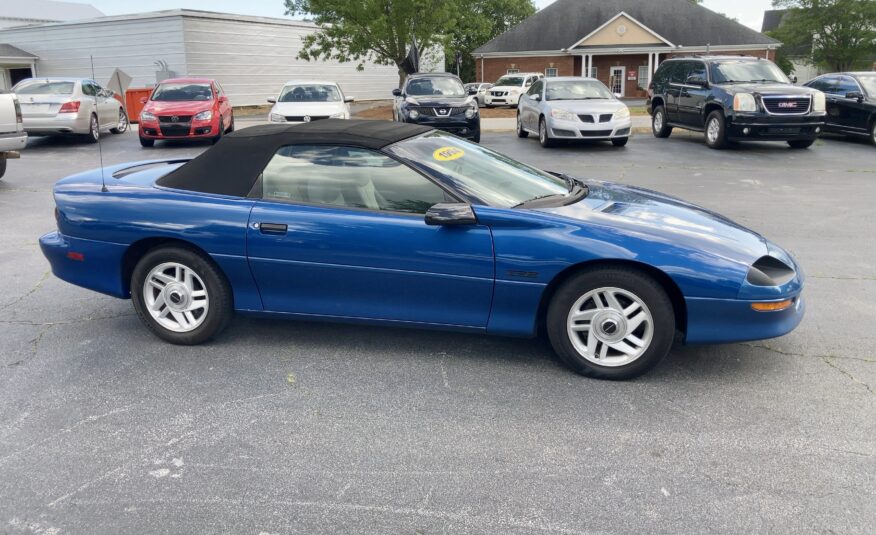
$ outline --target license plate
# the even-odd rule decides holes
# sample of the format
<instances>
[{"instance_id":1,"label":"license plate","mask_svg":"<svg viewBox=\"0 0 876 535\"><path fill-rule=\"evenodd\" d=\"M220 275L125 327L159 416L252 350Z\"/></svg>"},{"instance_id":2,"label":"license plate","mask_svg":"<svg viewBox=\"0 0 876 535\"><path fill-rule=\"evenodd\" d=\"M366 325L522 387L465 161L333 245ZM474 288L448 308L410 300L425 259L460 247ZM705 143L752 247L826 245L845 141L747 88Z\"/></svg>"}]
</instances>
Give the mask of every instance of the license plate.
<instances>
[{"instance_id":1,"label":"license plate","mask_svg":"<svg viewBox=\"0 0 876 535\"><path fill-rule=\"evenodd\" d=\"M27 112L34 113L48 113L52 111L53 104L22 103L21 104L22 112L27 113Z\"/></svg>"},{"instance_id":2,"label":"license plate","mask_svg":"<svg viewBox=\"0 0 876 535\"><path fill-rule=\"evenodd\" d=\"M779 134L796 134L800 132L800 127L771 127L769 130L770 133Z\"/></svg>"}]
</instances>

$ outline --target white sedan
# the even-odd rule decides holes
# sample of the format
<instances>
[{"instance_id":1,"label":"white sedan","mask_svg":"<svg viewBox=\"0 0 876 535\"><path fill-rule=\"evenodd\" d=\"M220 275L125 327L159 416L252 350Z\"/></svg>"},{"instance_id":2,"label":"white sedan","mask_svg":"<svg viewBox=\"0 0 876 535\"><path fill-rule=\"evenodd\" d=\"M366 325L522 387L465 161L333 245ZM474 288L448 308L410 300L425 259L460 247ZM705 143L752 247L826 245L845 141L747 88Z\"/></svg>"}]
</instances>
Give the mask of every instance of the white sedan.
<instances>
[{"instance_id":1,"label":"white sedan","mask_svg":"<svg viewBox=\"0 0 876 535\"><path fill-rule=\"evenodd\" d=\"M353 97L346 97L339 86L335 82L321 81L290 81L285 84L276 98L269 98L268 102L274 104L268 116L269 122L292 123L301 123L330 118L343 119L350 119L350 111L348 103L353 101Z\"/></svg>"}]
</instances>

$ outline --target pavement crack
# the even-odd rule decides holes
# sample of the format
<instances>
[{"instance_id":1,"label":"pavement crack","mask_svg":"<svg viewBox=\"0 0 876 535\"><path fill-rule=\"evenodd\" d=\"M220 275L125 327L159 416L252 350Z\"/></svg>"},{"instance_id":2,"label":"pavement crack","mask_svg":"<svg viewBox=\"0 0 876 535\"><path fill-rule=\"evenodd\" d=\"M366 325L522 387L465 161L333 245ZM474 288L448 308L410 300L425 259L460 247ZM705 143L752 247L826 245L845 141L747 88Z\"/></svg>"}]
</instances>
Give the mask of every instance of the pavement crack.
<instances>
[{"instance_id":1,"label":"pavement crack","mask_svg":"<svg viewBox=\"0 0 876 535\"><path fill-rule=\"evenodd\" d=\"M754 348L762 349L782 355L787 356L802 357L818 359L849 360L872 363L876 363L876 360L857 357L852 357L833 355L816 355L792 352L783 350L764 344L743 343L741 345Z\"/></svg>"},{"instance_id":2,"label":"pavement crack","mask_svg":"<svg viewBox=\"0 0 876 535\"><path fill-rule=\"evenodd\" d=\"M26 363L36 358L39 350L39 346L43 338L53 326L51 325L46 325L40 330L35 338L30 341L31 348L28 356L11 363L6 364L5 367L15 367Z\"/></svg>"},{"instance_id":3,"label":"pavement crack","mask_svg":"<svg viewBox=\"0 0 876 535\"><path fill-rule=\"evenodd\" d=\"M835 369L850 379L854 382L859 384L863 386L871 395L876 395L876 392L866 383L862 381L857 378L850 372L841 367L832 361L831 357L822 357L822 360L831 367Z\"/></svg>"},{"instance_id":4,"label":"pavement crack","mask_svg":"<svg viewBox=\"0 0 876 535\"><path fill-rule=\"evenodd\" d=\"M51 270L46 270L36 284L32 287L25 293L14 300L4 305L0 306L0 310L5 310L19 303L38 290L47 279L51 272Z\"/></svg>"}]
</instances>

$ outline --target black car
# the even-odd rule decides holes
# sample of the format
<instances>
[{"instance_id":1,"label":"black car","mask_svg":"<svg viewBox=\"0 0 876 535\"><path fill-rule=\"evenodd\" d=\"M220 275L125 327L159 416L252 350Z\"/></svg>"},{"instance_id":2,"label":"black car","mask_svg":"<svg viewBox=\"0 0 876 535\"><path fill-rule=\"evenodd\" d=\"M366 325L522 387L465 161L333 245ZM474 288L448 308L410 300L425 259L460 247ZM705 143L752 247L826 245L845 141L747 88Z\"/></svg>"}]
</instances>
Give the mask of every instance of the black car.
<instances>
[{"instance_id":1,"label":"black car","mask_svg":"<svg viewBox=\"0 0 876 535\"><path fill-rule=\"evenodd\" d=\"M647 108L652 117L652 129L655 137L668 138L674 126L703 132L708 147L720 149L735 141L786 141L792 148L806 148L812 145L825 124L825 94L811 88L795 86L774 63L761 58L737 56L702 56L665 59L657 70L649 87Z\"/></svg>"},{"instance_id":2,"label":"black car","mask_svg":"<svg viewBox=\"0 0 876 535\"><path fill-rule=\"evenodd\" d=\"M843 134L868 137L872 143L876 145L876 72L865 72L835 73L820 76L803 85L825 92L827 102L826 106L827 112L825 131Z\"/></svg>"},{"instance_id":3,"label":"black car","mask_svg":"<svg viewBox=\"0 0 876 535\"><path fill-rule=\"evenodd\" d=\"M445 73L420 73L409 75L402 89L394 89L393 117L395 121L426 125L476 142L480 142L480 118L479 109L475 98L476 90L466 90L458 77Z\"/></svg>"}]
</instances>

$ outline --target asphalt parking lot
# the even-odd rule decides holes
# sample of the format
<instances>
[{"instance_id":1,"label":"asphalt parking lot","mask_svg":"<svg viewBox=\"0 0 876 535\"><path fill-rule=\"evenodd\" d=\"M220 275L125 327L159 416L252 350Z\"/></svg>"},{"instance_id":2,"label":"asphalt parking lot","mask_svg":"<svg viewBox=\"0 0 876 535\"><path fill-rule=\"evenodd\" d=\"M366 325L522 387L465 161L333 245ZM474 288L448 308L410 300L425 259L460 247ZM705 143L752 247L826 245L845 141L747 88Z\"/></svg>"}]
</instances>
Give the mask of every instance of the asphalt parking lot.
<instances>
[{"instance_id":1,"label":"asphalt parking lot","mask_svg":"<svg viewBox=\"0 0 876 535\"><path fill-rule=\"evenodd\" d=\"M53 278L37 245L38 236L54 228L51 186L60 177L99 165L97 146L70 140L34 138L0 183L0 492L0 533L522 533L872 533L876 504L876 243L872 235L876 202L876 149L862 142L826 138L807 151L790 150L785 144L753 144L717 153L705 147L698 136L681 134L664 141L640 134L621 150L605 144L542 149L508 132L484 134L484 144L530 164L581 176L642 185L704 205L760 232L794 253L807 273L808 316L795 332L777 340L720 346L679 347L648 376L620 384L577 377L556 361L546 342L410 330L276 321L238 317L218 340L202 347L176 347L159 342L138 322L130 303L83 290ZM103 138L104 163L198 154L207 144L140 149L135 132Z\"/></svg>"}]
</instances>

